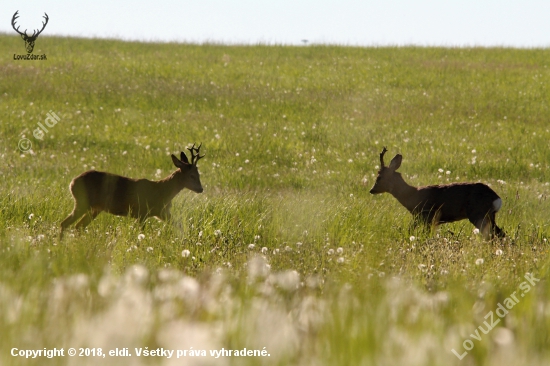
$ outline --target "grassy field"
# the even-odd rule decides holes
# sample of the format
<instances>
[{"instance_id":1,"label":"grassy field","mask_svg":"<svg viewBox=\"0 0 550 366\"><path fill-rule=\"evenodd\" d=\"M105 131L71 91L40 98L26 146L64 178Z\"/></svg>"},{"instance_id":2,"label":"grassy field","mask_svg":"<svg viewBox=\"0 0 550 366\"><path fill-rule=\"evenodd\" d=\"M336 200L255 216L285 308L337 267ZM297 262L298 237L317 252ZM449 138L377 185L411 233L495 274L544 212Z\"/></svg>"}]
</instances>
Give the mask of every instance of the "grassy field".
<instances>
[{"instance_id":1,"label":"grassy field","mask_svg":"<svg viewBox=\"0 0 550 366\"><path fill-rule=\"evenodd\" d=\"M0 35L0 140L1 144L0 235L0 365L151 365L547 365L550 361L549 205L550 179L549 49L486 49L239 46L124 43L117 41L40 37L33 53L47 55L47 61L15 61L11 55L25 53L20 37ZM175 170L169 155L201 141L207 156L198 163L205 193L182 192L173 200L173 223L149 219L143 229L133 219L102 214L82 233L71 229L62 242L58 240L59 224L72 210L73 202L68 187L72 178L90 168L138 178L161 179ZM387 160L399 152L403 155L402 174L409 183L419 185L480 181L489 184L504 200L496 222L509 235L505 241L484 242L468 221L444 225L432 233L411 227L412 216L390 195L370 196L383 146L388 148ZM64 356L55 358L12 356L13 351L64 348ZM51 110L61 118L40 140L32 135ZM144 349L180 350L180 358L137 356ZM246 353L245 348L263 356L227 355L221 349ZM25 153L17 147L23 137L33 144ZM133 356L109 356L116 348ZM67 356L70 347L77 349L77 356Z\"/></svg>"}]
</instances>

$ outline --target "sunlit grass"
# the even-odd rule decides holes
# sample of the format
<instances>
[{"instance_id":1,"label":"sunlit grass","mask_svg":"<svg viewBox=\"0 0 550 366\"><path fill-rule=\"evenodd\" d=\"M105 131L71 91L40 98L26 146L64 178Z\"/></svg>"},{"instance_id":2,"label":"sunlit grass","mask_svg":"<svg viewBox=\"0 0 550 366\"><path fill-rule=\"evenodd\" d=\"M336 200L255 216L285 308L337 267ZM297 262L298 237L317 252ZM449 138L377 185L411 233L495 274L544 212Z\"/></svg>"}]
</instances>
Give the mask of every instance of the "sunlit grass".
<instances>
[{"instance_id":1,"label":"sunlit grass","mask_svg":"<svg viewBox=\"0 0 550 366\"><path fill-rule=\"evenodd\" d=\"M147 44L40 37L35 53L48 53L48 62L1 61L0 66L0 132L2 160L0 198L0 361L6 364L151 364L160 361L143 358L22 359L10 356L11 348L27 349L83 347L110 349L143 347L188 350L267 349L270 357L185 358L190 364L264 364L337 365L547 364L550 323L548 281L550 162L547 88L549 51L501 49L294 47ZM207 155L199 164L204 194L183 191L173 202L173 223L149 219L144 228L132 219L101 214L83 233L70 229L62 242L58 241L59 224L73 208L68 186L72 178L90 168L138 178L161 179L174 170L169 156L196 142L202 142ZM410 215L391 195L370 196L382 146L388 146L388 155L403 154L401 173L413 185L477 181L488 183L504 200L496 222L509 235L505 242L484 242L467 221L444 225L433 232L412 228ZM461 362L450 350L464 353L463 342L485 321L484 316L518 289L527 272L540 280L487 335L483 334ZM51 109L62 118L40 142L32 134ZM0 49L5 56L21 50L19 37L0 36ZM33 149L23 154L17 146L23 130ZM161 359L166 364L179 364L177 359Z\"/></svg>"}]
</instances>

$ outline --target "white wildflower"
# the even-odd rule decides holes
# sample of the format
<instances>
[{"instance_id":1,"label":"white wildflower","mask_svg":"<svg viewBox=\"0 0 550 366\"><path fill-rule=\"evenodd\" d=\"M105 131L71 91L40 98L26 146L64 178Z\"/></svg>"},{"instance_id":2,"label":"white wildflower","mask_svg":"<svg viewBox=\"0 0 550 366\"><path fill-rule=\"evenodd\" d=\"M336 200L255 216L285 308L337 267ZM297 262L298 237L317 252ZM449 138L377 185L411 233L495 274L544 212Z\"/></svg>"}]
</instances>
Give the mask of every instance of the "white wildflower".
<instances>
[{"instance_id":1,"label":"white wildflower","mask_svg":"<svg viewBox=\"0 0 550 366\"><path fill-rule=\"evenodd\" d=\"M181 254L183 258L184 257L185 258L189 256L190 255L190 251L188 249L184 249Z\"/></svg>"}]
</instances>

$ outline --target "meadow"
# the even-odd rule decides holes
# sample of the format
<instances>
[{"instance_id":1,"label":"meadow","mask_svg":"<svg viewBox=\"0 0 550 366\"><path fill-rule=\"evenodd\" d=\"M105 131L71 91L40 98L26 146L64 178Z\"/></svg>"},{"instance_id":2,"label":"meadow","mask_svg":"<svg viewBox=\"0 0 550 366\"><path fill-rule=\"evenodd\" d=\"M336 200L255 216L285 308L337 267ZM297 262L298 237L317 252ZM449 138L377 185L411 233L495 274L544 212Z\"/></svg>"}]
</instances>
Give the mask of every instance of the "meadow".
<instances>
[{"instance_id":1,"label":"meadow","mask_svg":"<svg viewBox=\"0 0 550 366\"><path fill-rule=\"evenodd\" d=\"M549 207L550 177L549 49L290 46L240 46L136 43L109 40L39 37L34 54L47 54L47 61L15 61L11 55L24 53L23 41L17 36L0 35L0 139L1 143L0 232L0 365L518 365L547 365L550 361ZM161 179L175 170L169 157L196 143L202 143L207 156L198 163L204 194L183 190L172 203L173 223L149 219L142 229L134 219L102 214L83 231L69 230L59 242L59 224L74 208L68 185L73 177L92 168L135 178ZM421 185L479 181L490 185L504 200L496 222L507 234L506 240L483 241L467 220L444 225L432 232L411 226L412 216L389 194L370 196L383 146L388 147L387 161L397 153L404 155L400 171L409 184ZM53 358L12 356L13 350L64 349L65 356ZM145 348L187 351L182 358L136 355ZM38 140L33 133L52 111L61 119ZM266 352L255 356L209 354L221 350ZM108 356L109 350L127 350L133 356ZM84 356L66 356L70 347L83 350ZM27 152L20 149L23 137L33 145Z\"/></svg>"}]
</instances>

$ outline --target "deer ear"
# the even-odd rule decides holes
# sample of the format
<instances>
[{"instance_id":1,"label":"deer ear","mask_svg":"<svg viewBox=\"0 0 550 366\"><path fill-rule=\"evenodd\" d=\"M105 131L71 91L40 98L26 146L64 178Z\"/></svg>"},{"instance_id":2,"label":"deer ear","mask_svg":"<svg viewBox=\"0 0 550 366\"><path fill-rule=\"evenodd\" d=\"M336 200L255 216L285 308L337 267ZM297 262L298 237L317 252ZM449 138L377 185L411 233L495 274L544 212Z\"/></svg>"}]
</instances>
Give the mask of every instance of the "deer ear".
<instances>
[{"instance_id":1,"label":"deer ear","mask_svg":"<svg viewBox=\"0 0 550 366\"><path fill-rule=\"evenodd\" d=\"M393 170L393 171L397 170L400 166L402 161L402 155L398 154L391 160L389 167L389 169Z\"/></svg>"},{"instance_id":2,"label":"deer ear","mask_svg":"<svg viewBox=\"0 0 550 366\"><path fill-rule=\"evenodd\" d=\"M188 158L187 157L184 152L181 152L181 158L180 160L185 163L188 164L189 164Z\"/></svg>"},{"instance_id":3,"label":"deer ear","mask_svg":"<svg viewBox=\"0 0 550 366\"><path fill-rule=\"evenodd\" d=\"M183 163L179 160L178 160L176 156L172 154L171 157L173 162L175 166L179 168L183 167Z\"/></svg>"}]
</instances>

